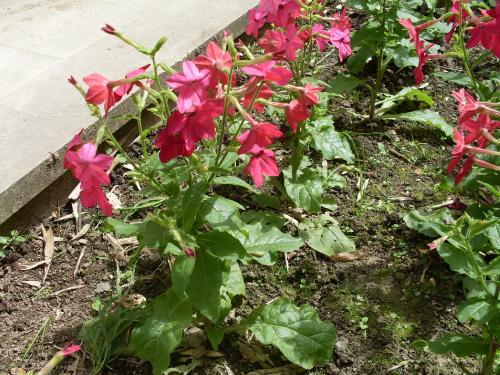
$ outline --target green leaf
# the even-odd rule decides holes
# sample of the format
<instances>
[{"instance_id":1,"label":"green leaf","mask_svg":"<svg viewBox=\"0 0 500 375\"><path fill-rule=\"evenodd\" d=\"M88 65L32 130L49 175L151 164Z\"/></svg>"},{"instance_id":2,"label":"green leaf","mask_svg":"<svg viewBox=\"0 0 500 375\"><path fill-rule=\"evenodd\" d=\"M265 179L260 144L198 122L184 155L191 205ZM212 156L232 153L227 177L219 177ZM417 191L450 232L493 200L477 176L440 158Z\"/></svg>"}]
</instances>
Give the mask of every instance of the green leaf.
<instances>
[{"instance_id":1,"label":"green leaf","mask_svg":"<svg viewBox=\"0 0 500 375\"><path fill-rule=\"evenodd\" d=\"M358 86L364 83L365 81L356 77L352 75L348 74L339 73L334 79L328 82L329 87L326 91L332 93L340 94L344 92L350 92L354 90Z\"/></svg>"},{"instance_id":2,"label":"green leaf","mask_svg":"<svg viewBox=\"0 0 500 375\"><path fill-rule=\"evenodd\" d=\"M267 211L256 211L250 210L242 213L241 218L245 223L250 224L260 223L264 226L266 225L270 225L280 228L289 222L283 216Z\"/></svg>"},{"instance_id":3,"label":"green leaf","mask_svg":"<svg viewBox=\"0 0 500 375\"><path fill-rule=\"evenodd\" d=\"M343 159L351 165L354 161L355 157L351 150L347 137L343 134L336 131L333 124L333 120L331 116L327 116L308 123L308 129L312 137L312 141L311 146L318 151L320 151L325 159L330 160L337 158Z\"/></svg>"},{"instance_id":4,"label":"green leaf","mask_svg":"<svg viewBox=\"0 0 500 375\"><path fill-rule=\"evenodd\" d=\"M188 295L193 304L200 312L214 323L218 321L221 311L221 306L222 288L224 281L228 276L229 268L226 262L208 252L202 248L197 250L195 265L186 289Z\"/></svg>"},{"instance_id":5,"label":"green leaf","mask_svg":"<svg viewBox=\"0 0 500 375\"><path fill-rule=\"evenodd\" d=\"M140 228L140 224L131 224L120 221L113 218L107 218L104 222L104 229L108 231L113 231L117 237L128 237L137 236L139 232Z\"/></svg>"},{"instance_id":6,"label":"green leaf","mask_svg":"<svg viewBox=\"0 0 500 375\"><path fill-rule=\"evenodd\" d=\"M451 352L460 357L468 356L472 354L480 354L484 355L488 353L490 343L489 340L479 337L463 335L454 335L448 334L439 339L434 341L418 340L411 344L412 348L418 349L426 347L430 349L433 353L440 354L445 354Z\"/></svg>"},{"instance_id":7,"label":"green leaf","mask_svg":"<svg viewBox=\"0 0 500 375\"><path fill-rule=\"evenodd\" d=\"M271 226L264 226L260 223L253 224L248 224L243 226L240 231L232 233L241 243L246 249L249 254L254 256L254 259L265 265L272 265L275 261L272 256L270 258L269 254L273 254L279 252L287 252L294 251L300 248L304 243L300 238L296 238L287 233L284 233L275 227Z\"/></svg>"},{"instance_id":8,"label":"green leaf","mask_svg":"<svg viewBox=\"0 0 500 375\"><path fill-rule=\"evenodd\" d=\"M327 227L308 228L307 230L299 230L300 235L311 248L327 256L331 256L338 253L351 252L355 250L355 245L353 241L346 236L338 226L334 225L331 225Z\"/></svg>"},{"instance_id":9,"label":"green leaf","mask_svg":"<svg viewBox=\"0 0 500 375\"><path fill-rule=\"evenodd\" d=\"M370 45L366 43L353 53L349 58L347 62L347 66L350 72L354 73L358 73L362 71L368 60L376 54L377 50L376 45Z\"/></svg>"},{"instance_id":10,"label":"green leaf","mask_svg":"<svg viewBox=\"0 0 500 375\"><path fill-rule=\"evenodd\" d=\"M438 71L433 73L434 75L435 76L439 78L459 85L462 86L472 87L472 83L469 76L465 73L461 72L442 72Z\"/></svg>"},{"instance_id":11,"label":"green leaf","mask_svg":"<svg viewBox=\"0 0 500 375\"><path fill-rule=\"evenodd\" d=\"M437 250L439 254L443 259L449 265L452 270L461 274L464 274L474 279L478 277L473 264L468 253L467 253L448 243L443 243ZM474 254L477 263L482 270L486 265L482 257L477 254Z\"/></svg>"},{"instance_id":12,"label":"green leaf","mask_svg":"<svg viewBox=\"0 0 500 375\"><path fill-rule=\"evenodd\" d=\"M323 192L321 177L315 173L312 169L307 168L301 170L299 176L294 180L292 180L290 167L288 170L283 170L285 177L284 185L287 193L296 206L304 209L312 213L320 211L321 207L321 199Z\"/></svg>"},{"instance_id":13,"label":"green leaf","mask_svg":"<svg viewBox=\"0 0 500 375\"><path fill-rule=\"evenodd\" d=\"M482 273L485 275L500 275L500 256L498 256L490 262L487 266L482 269Z\"/></svg>"},{"instance_id":14,"label":"green leaf","mask_svg":"<svg viewBox=\"0 0 500 375\"><path fill-rule=\"evenodd\" d=\"M397 114L389 114L381 116L382 119L391 120L402 120L418 122L434 127L438 129L444 133L448 137L453 137L453 127L448 124L441 116L440 114L434 111L427 109L422 110L418 110L410 112Z\"/></svg>"},{"instance_id":15,"label":"green leaf","mask_svg":"<svg viewBox=\"0 0 500 375\"><path fill-rule=\"evenodd\" d=\"M272 344L278 348L288 360L306 369L310 369L317 365L322 365L330 361L336 333L333 324L328 321L321 321L313 307L306 305L299 307L282 298L270 304L262 306L252 312L248 318L243 321L242 325L250 329L258 340L267 345Z\"/></svg>"},{"instance_id":16,"label":"green leaf","mask_svg":"<svg viewBox=\"0 0 500 375\"><path fill-rule=\"evenodd\" d=\"M260 190L259 190L238 177L234 176L218 176L220 177L215 177L212 182L216 185L231 185L236 186L243 187L252 192L256 194L260 194Z\"/></svg>"},{"instance_id":17,"label":"green leaf","mask_svg":"<svg viewBox=\"0 0 500 375\"><path fill-rule=\"evenodd\" d=\"M407 67L414 66L418 66L418 57L409 52L411 51L409 47L403 44L398 44L397 46L391 47L386 48L385 51L389 57L390 56L393 59L394 63L397 67L401 69Z\"/></svg>"},{"instance_id":18,"label":"green leaf","mask_svg":"<svg viewBox=\"0 0 500 375\"><path fill-rule=\"evenodd\" d=\"M172 288L166 293L155 298L148 307L152 312L151 316L143 323L140 323L132 329L128 350L136 355L143 360L148 361L152 364L154 374L159 375L169 368L170 362L170 355L181 342L183 329L190 324L192 316L191 305L186 297L180 298Z\"/></svg>"},{"instance_id":19,"label":"green leaf","mask_svg":"<svg viewBox=\"0 0 500 375\"><path fill-rule=\"evenodd\" d=\"M214 197L207 198L203 200L198 216L200 221L204 222L208 222L213 229L226 230L241 228L242 223L239 216L239 210L244 208L238 203L232 200L219 196L212 196Z\"/></svg>"},{"instance_id":20,"label":"green leaf","mask_svg":"<svg viewBox=\"0 0 500 375\"><path fill-rule=\"evenodd\" d=\"M185 295L185 291L191 275L193 271L195 264L196 258L192 256L188 256L182 252L175 260L172 266L171 274L173 286L177 294L181 297Z\"/></svg>"},{"instance_id":21,"label":"green leaf","mask_svg":"<svg viewBox=\"0 0 500 375\"><path fill-rule=\"evenodd\" d=\"M209 232L201 234L197 236L197 241L199 245L208 251L213 255L225 260L242 260L249 259L249 256L245 248L241 245L240 241L235 238L227 232L221 232L214 230Z\"/></svg>"},{"instance_id":22,"label":"green leaf","mask_svg":"<svg viewBox=\"0 0 500 375\"><path fill-rule=\"evenodd\" d=\"M207 336L210 343L215 351L217 351L219 346L222 341L224 337L224 331L225 330L214 327L209 327L207 330Z\"/></svg>"},{"instance_id":23,"label":"green leaf","mask_svg":"<svg viewBox=\"0 0 500 375\"><path fill-rule=\"evenodd\" d=\"M225 283L224 288L231 298L237 295L245 295L245 284L241 270L238 262L236 261L231 262L229 275L228 279Z\"/></svg>"},{"instance_id":24,"label":"green leaf","mask_svg":"<svg viewBox=\"0 0 500 375\"><path fill-rule=\"evenodd\" d=\"M463 323L469 319L473 319L481 322L484 324L490 321L494 316L500 312L500 303L494 303L493 301L480 298L473 298L466 301L460 305L458 315L458 320Z\"/></svg>"},{"instance_id":25,"label":"green leaf","mask_svg":"<svg viewBox=\"0 0 500 375\"><path fill-rule=\"evenodd\" d=\"M191 186L184 194L181 204L181 211L180 215L182 226L185 232L189 233L195 221L202 202L203 197L207 190L207 183L201 182Z\"/></svg>"},{"instance_id":26,"label":"green leaf","mask_svg":"<svg viewBox=\"0 0 500 375\"><path fill-rule=\"evenodd\" d=\"M403 219L406 224L409 228L417 231L429 237L440 237L449 232L453 228L450 224L453 220L448 210L449 209L443 209L429 215L423 215L416 210L412 211L404 216Z\"/></svg>"}]
</instances>

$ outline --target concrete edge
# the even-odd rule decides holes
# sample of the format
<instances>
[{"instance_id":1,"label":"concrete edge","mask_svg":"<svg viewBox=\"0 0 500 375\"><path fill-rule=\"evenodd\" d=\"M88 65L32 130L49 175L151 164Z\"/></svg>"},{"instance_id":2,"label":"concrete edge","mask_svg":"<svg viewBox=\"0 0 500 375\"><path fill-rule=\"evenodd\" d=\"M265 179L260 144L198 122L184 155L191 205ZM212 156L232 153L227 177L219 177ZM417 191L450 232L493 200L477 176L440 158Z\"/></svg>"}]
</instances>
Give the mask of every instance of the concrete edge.
<instances>
[{"instance_id":1,"label":"concrete edge","mask_svg":"<svg viewBox=\"0 0 500 375\"><path fill-rule=\"evenodd\" d=\"M50 155L41 163L0 194L0 234L14 228L18 228L40 220L47 216L55 207L66 201L68 195L77 183L63 167L63 156L67 145ZM207 45L212 40L221 40L224 31L228 31L236 36L241 36L245 29L247 17L246 12L199 45L195 47L181 60L175 63L173 67L179 69L183 61L194 58L197 54L202 53ZM131 123L122 119L109 121L110 128L125 146L135 136L136 128ZM130 97L109 112L113 116L117 116L132 112L135 108ZM98 129L98 121L84 128L83 139L92 139ZM144 126L151 126L155 122L151 116ZM163 73L160 77L165 80L167 74Z\"/></svg>"}]
</instances>

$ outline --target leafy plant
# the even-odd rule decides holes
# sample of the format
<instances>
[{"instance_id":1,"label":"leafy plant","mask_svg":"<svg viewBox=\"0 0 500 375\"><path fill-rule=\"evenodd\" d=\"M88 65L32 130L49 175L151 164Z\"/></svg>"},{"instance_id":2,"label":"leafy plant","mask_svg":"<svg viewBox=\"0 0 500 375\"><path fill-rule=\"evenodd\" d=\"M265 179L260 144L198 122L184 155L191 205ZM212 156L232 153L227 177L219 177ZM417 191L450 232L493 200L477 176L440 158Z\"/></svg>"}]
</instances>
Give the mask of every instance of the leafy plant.
<instances>
[{"instance_id":1,"label":"leafy plant","mask_svg":"<svg viewBox=\"0 0 500 375\"><path fill-rule=\"evenodd\" d=\"M7 250L8 250L13 246L15 246L26 241L25 237L20 235L18 231L12 230L8 236L0 236L0 257L4 257L6 254Z\"/></svg>"}]
</instances>

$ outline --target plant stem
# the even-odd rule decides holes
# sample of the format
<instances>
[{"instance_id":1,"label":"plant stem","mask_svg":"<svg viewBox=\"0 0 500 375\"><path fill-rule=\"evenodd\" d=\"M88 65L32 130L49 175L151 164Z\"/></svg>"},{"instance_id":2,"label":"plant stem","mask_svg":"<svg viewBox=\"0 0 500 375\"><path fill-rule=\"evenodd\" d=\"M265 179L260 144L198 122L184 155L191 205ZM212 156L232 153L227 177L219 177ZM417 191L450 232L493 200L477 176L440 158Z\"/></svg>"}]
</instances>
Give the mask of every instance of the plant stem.
<instances>
[{"instance_id":1,"label":"plant stem","mask_svg":"<svg viewBox=\"0 0 500 375\"><path fill-rule=\"evenodd\" d=\"M385 73L384 60L385 39L386 25L386 0L382 0L382 19L381 23L382 35L384 35L384 39L379 46L379 50L377 55L377 72L376 83L371 92L370 103L369 116L369 120L373 119L375 112L375 104L379 90L381 85L382 79Z\"/></svg>"},{"instance_id":2,"label":"plant stem","mask_svg":"<svg viewBox=\"0 0 500 375\"><path fill-rule=\"evenodd\" d=\"M463 0L459 0L458 24L459 28L459 44L462 51L462 58L465 68L474 88L474 90L481 100L484 100L484 98L478 87L477 82L472 71L471 65L469 60L467 51L465 43L464 29L463 24Z\"/></svg>"},{"instance_id":3,"label":"plant stem","mask_svg":"<svg viewBox=\"0 0 500 375\"><path fill-rule=\"evenodd\" d=\"M232 86L232 78L234 70L234 66L232 64L228 77L228 83L225 96L224 109L221 126L217 142L217 147L215 163L216 167L218 165L221 155L224 138L226 127L227 120L227 116L230 104L230 93ZM213 177L213 174L210 179L210 181Z\"/></svg>"},{"instance_id":4,"label":"plant stem","mask_svg":"<svg viewBox=\"0 0 500 375\"><path fill-rule=\"evenodd\" d=\"M489 349L488 353L483 360L481 375L493 375L496 353L500 346L495 337L492 337L491 340Z\"/></svg>"}]
</instances>

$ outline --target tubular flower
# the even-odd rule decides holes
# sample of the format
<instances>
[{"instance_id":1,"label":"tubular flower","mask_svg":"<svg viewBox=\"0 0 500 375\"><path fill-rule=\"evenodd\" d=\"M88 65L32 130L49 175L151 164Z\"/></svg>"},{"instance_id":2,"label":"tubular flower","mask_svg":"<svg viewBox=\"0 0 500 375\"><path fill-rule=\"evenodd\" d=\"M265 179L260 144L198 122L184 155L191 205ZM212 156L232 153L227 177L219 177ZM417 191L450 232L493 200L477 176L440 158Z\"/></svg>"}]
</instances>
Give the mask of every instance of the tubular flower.
<instances>
[{"instance_id":1,"label":"tubular flower","mask_svg":"<svg viewBox=\"0 0 500 375\"><path fill-rule=\"evenodd\" d=\"M264 180L264 176L279 176L279 170L273 151L267 149L263 149L256 153L253 153L247 166L244 168L243 173L244 176L250 174L253 180L255 185L258 187L262 186Z\"/></svg>"},{"instance_id":2,"label":"tubular flower","mask_svg":"<svg viewBox=\"0 0 500 375\"><path fill-rule=\"evenodd\" d=\"M348 18L346 14L346 10L344 7L342 13L338 13L334 15L334 21L332 21L332 27L326 32L329 36L329 40L332 45L338 50L340 63L344 60L344 59L352 54L352 51L350 43L350 32L351 26Z\"/></svg>"},{"instance_id":3,"label":"tubular flower","mask_svg":"<svg viewBox=\"0 0 500 375\"><path fill-rule=\"evenodd\" d=\"M259 113L263 113L264 106L253 98L258 99L270 99L273 93L268 84L262 81L257 77L252 77L242 89L240 95L242 95L242 102L245 107L250 108L252 100L255 100L252 107Z\"/></svg>"},{"instance_id":4,"label":"tubular flower","mask_svg":"<svg viewBox=\"0 0 500 375\"><path fill-rule=\"evenodd\" d=\"M424 41L419 41L418 46L416 50L418 58L418 65L414 70L414 76L416 84L420 84L423 82L424 76L423 71L423 67L427 62L429 60L430 56L427 52L433 45L434 44L428 44L428 45L424 47Z\"/></svg>"},{"instance_id":5,"label":"tubular flower","mask_svg":"<svg viewBox=\"0 0 500 375\"><path fill-rule=\"evenodd\" d=\"M81 143L81 132L70 141L64 157L64 168L70 170L74 178L78 179L81 184L81 188L80 197L82 205L87 208L98 205L106 216L112 215L112 209L103 192L101 186L110 184L110 179L107 173L112 164L113 160L111 156L104 154L97 154L97 147L91 143Z\"/></svg>"},{"instance_id":6,"label":"tubular flower","mask_svg":"<svg viewBox=\"0 0 500 375\"><path fill-rule=\"evenodd\" d=\"M490 50L496 57L500 57L500 0L497 0L495 9L491 9L484 14L491 19L484 22L479 22L475 27L470 30L470 37L466 45L467 48L471 48L479 44L480 44L485 48Z\"/></svg>"},{"instance_id":7,"label":"tubular flower","mask_svg":"<svg viewBox=\"0 0 500 375\"><path fill-rule=\"evenodd\" d=\"M175 74L167 79L167 83L178 95L177 108L179 112L184 113L194 111L196 106L198 106L208 97L207 89L210 83L211 77L209 69L199 69L193 61L185 61L183 64L183 72Z\"/></svg>"},{"instance_id":8,"label":"tubular flower","mask_svg":"<svg viewBox=\"0 0 500 375\"><path fill-rule=\"evenodd\" d=\"M219 100L207 100L197 107L195 112L187 113L181 113L175 110L168 119L165 127L158 135L155 141L155 145L160 149L160 160L165 163L178 156L188 156L192 154L196 147L196 143L203 139L212 139L214 136L214 119L222 114L223 110L223 103Z\"/></svg>"},{"instance_id":9,"label":"tubular flower","mask_svg":"<svg viewBox=\"0 0 500 375\"><path fill-rule=\"evenodd\" d=\"M247 66L242 68L241 71L251 76L260 78L266 81L269 81L279 86L283 86L289 83L293 75L292 72L285 68L284 67L276 66L276 61L271 60L261 63Z\"/></svg>"},{"instance_id":10,"label":"tubular flower","mask_svg":"<svg viewBox=\"0 0 500 375\"><path fill-rule=\"evenodd\" d=\"M473 96L466 91L463 88L458 91L453 91L452 94L458 102L458 106L459 114L458 123L461 124L461 123L477 114L482 113L500 117L500 111L496 110L488 105L488 103L480 102L476 101Z\"/></svg>"},{"instance_id":11,"label":"tubular flower","mask_svg":"<svg viewBox=\"0 0 500 375\"><path fill-rule=\"evenodd\" d=\"M116 102L117 101L118 101L125 95L129 95L134 85L140 86L143 85L139 82L131 82L129 83L125 83L118 86L114 92ZM135 77L146 72L150 65L151 64L146 64L148 65L143 66L128 73L125 76L126 79Z\"/></svg>"},{"instance_id":12,"label":"tubular flower","mask_svg":"<svg viewBox=\"0 0 500 375\"><path fill-rule=\"evenodd\" d=\"M458 0L454 0L450 11L454 13L451 17L448 18L447 23L449 24L453 22L452 26L449 32L446 34L445 39L446 43L450 43L452 35L458 26L459 21L459 17L458 13L460 8L460 1ZM462 10L462 22L464 22L467 18L469 16L467 12L463 9Z\"/></svg>"},{"instance_id":13,"label":"tubular flower","mask_svg":"<svg viewBox=\"0 0 500 375\"><path fill-rule=\"evenodd\" d=\"M109 84L112 82L105 77L97 73L94 73L84 77L83 80L89 87L85 99L87 103L92 104L97 106L104 103L104 108L106 116L108 112L108 110L116 104L116 99L111 85Z\"/></svg>"},{"instance_id":14,"label":"tubular flower","mask_svg":"<svg viewBox=\"0 0 500 375\"><path fill-rule=\"evenodd\" d=\"M284 32L277 30L271 30L267 29L262 38L258 41L258 45L263 49L265 53L269 53L273 54L273 57L277 59L283 59L285 55L287 48L287 36Z\"/></svg>"},{"instance_id":15,"label":"tubular flower","mask_svg":"<svg viewBox=\"0 0 500 375\"><path fill-rule=\"evenodd\" d=\"M285 106L285 116L294 134L295 132L296 134L299 124L309 118L311 113L307 106L302 102L298 100L292 100L289 104Z\"/></svg>"},{"instance_id":16,"label":"tubular flower","mask_svg":"<svg viewBox=\"0 0 500 375\"><path fill-rule=\"evenodd\" d=\"M468 144L483 139L488 140L492 137L491 133L496 129L500 128L500 121L492 121L489 115L483 113L478 116L476 120L470 118L463 121L459 124L460 128L467 133L464 138L464 142Z\"/></svg>"},{"instance_id":17,"label":"tubular flower","mask_svg":"<svg viewBox=\"0 0 500 375\"><path fill-rule=\"evenodd\" d=\"M211 77L210 87L214 87L220 82L224 84L228 84L228 75L227 70L231 69L232 61L231 55L228 52L224 51L214 42L210 42L207 47L205 54L197 57L194 62L199 69L209 69Z\"/></svg>"},{"instance_id":18,"label":"tubular flower","mask_svg":"<svg viewBox=\"0 0 500 375\"><path fill-rule=\"evenodd\" d=\"M238 151L238 154L243 154L250 153L254 154L265 148L273 143L274 139L281 137L283 134L276 126L270 123L259 123L253 120L251 130L246 131L239 135L236 139L241 145Z\"/></svg>"},{"instance_id":19,"label":"tubular flower","mask_svg":"<svg viewBox=\"0 0 500 375\"><path fill-rule=\"evenodd\" d=\"M248 22L245 31L247 35L250 35L257 39L260 28L266 23L266 17L265 13L262 12L257 9L252 9L248 11Z\"/></svg>"}]
</instances>

